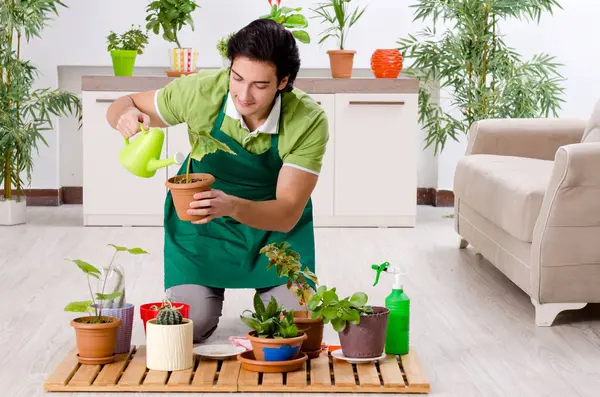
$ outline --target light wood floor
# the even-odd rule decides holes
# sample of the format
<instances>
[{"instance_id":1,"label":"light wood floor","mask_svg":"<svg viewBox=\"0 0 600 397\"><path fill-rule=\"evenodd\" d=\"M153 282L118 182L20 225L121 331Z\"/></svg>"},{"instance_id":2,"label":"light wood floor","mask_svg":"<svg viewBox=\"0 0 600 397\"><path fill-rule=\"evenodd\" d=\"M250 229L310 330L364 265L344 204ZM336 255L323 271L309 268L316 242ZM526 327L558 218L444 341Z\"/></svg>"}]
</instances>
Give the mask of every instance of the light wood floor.
<instances>
[{"instance_id":1,"label":"light wood floor","mask_svg":"<svg viewBox=\"0 0 600 397\"><path fill-rule=\"evenodd\" d=\"M552 328L537 328L534 324L534 310L527 296L491 265L471 250L459 250L452 220L445 217L451 210L447 208L419 207L418 227L411 229L317 229L317 273L322 284L335 285L343 295L359 290L366 292L372 304L381 304L391 288L392 279L383 279L377 287L373 287L374 273L370 268L371 264L387 261L403 267L408 274L405 283L406 292L412 297L412 344L418 353L432 386L431 396L536 396L600 396L600 305L591 305L580 311L563 313ZM61 311L68 301L87 299L89 294L83 273L64 258L81 258L101 267L113 255L108 243L144 247L153 255L142 257L123 257L126 271L128 301L137 305L162 298L162 261L163 233L161 228L82 228L80 206L29 207L27 226L0 227L0 298L2 303L0 350L0 395L10 397L44 396L43 383L47 375L74 345L74 331L68 324L74 314ZM245 332L238 315L249 305L253 290L227 291L221 325L211 342L220 341ZM138 344L145 341L137 310L132 343ZM325 342L338 343L336 334L327 326Z\"/></svg>"}]
</instances>

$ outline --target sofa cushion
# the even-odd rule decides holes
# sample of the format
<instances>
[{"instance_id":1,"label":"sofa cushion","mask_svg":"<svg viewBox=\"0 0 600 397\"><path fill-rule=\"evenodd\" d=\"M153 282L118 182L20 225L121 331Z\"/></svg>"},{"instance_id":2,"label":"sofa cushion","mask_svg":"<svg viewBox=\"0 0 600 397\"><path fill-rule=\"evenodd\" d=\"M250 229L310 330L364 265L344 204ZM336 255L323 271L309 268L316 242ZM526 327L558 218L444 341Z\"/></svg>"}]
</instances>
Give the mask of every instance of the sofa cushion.
<instances>
[{"instance_id":1,"label":"sofa cushion","mask_svg":"<svg viewBox=\"0 0 600 397\"><path fill-rule=\"evenodd\" d=\"M553 166L553 161L518 157L482 154L465 156L458 161L454 184L454 192L458 199L463 201L486 218L516 238L526 242L532 242L533 231L550 178Z\"/></svg>"},{"instance_id":2,"label":"sofa cushion","mask_svg":"<svg viewBox=\"0 0 600 397\"><path fill-rule=\"evenodd\" d=\"M596 104L591 116L588 122L582 138L582 143L596 142L600 142L600 99Z\"/></svg>"}]
</instances>

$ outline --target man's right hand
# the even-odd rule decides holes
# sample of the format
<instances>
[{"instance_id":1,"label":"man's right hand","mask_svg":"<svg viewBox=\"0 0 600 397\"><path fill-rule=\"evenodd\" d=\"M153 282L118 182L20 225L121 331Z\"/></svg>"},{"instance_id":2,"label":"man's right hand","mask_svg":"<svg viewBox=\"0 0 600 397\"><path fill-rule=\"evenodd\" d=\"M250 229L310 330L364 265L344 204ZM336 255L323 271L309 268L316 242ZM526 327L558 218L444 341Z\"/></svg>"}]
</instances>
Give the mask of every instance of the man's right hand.
<instances>
[{"instance_id":1,"label":"man's right hand","mask_svg":"<svg viewBox=\"0 0 600 397\"><path fill-rule=\"evenodd\" d=\"M124 138L131 138L140 131L140 122L146 130L152 127L168 127L160 118L155 108L154 101L154 97L157 91L147 91L120 97L109 106L107 113L107 120L112 128L117 129Z\"/></svg>"},{"instance_id":2,"label":"man's right hand","mask_svg":"<svg viewBox=\"0 0 600 397\"><path fill-rule=\"evenodd\" d=\"M140 131L139 123L143 123L142 124L146 130L150 128L150 116L142 112L135 107L131 107L124 111L118 119L117 122L116 128L124 138L131 138Z\"/></svg>"}]
</instances>

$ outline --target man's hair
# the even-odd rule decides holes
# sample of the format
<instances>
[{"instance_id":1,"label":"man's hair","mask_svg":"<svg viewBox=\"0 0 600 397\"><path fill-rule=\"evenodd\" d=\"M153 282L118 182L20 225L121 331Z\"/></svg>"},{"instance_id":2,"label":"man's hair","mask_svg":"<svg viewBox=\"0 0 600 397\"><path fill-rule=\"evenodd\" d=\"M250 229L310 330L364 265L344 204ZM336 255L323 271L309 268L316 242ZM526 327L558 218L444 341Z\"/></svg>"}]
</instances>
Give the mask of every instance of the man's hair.
<instances>
[{"instance_id":1,"label":"man's hair","mask_svg":"<svg viewBox=\"0 0 600 397\"><path fill-rule=\"evenodd\" d=\"M280 24L270 19L259 19L252 22L240 30L232 36L228 43L227 54L228 59L233 62L236 57L246 57L253 60L267 62L273 64L276 68L277 77L279 83L284 77L289 76L287 85L282 91L287 92L291 91L300 67L300 59L296 41L292 33Z\"/></svg>"}]
</instances>

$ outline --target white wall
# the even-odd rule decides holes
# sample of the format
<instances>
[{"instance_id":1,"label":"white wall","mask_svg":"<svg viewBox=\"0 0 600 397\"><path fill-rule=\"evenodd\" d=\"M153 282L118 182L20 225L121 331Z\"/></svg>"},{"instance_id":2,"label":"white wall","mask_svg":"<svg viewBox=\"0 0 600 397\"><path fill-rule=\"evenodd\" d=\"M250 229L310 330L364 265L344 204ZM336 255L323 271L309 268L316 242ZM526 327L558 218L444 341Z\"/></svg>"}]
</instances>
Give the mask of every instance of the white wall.
<instances>
[{"instance_id":1,"label":"white wall","mask_svg":"<svg viewBox=\"0 0 600 397\"><path fill-rule=\"evenodd\" d=\"M508 36L505 40L527 57L538 51L545 51L558 56L560 61L567 64L563 71L568 80L563 115L582 117L588 116L598 95L592 87L600 87L600 73L596 70L600 60L600 52L595 40L593 27L600 12L600 2L595 0L563 1L565 10L543 18L540 27L530 23L507 23L504 31ZM58 87L57 67L63 65L88 66L110 66L110 58L106 50L105 38L110 30L124 31L130 24L144 24L146 0L114 0L78 1L65 1L69 8L60 10L60 15L43 33L43 39L34 41L24 47L23 54L40 69L41 75L37 82L38 87ZM201 7L194 15L197 30L184 29L180 37L182 45L195 46L199 51L198 67L212 67L221 65L215 46L218 38L235 30L268 11L267 0L197 0ZM368 9L349 37L346 47L358 50L355 67L368 69L370 55L375 48L393 47L397 39L417 30L422 24L412 22L413 10L408 6L416 1L380 0L358 0L357 4L368 4ZM71 161L81 161L78 156L60 159L59 154L68 148L68 136L74 132L65 132L61 151L59 143L62 138L59 131L46 134L50 148L40 147L40 157L36 163L32 184L32 188L55 188L79 180L75 172L61 172L61 168L68 167ZM421 152L419 160L419 186L451 190L454 167L457 160L464 152L464 143L451 143L438 159L433 158L431 151ZM301 45L301 54L304 68L328 68L328 59L325 50L334 43L319 46L317 35L322 29L317 20L310 20L309 31L313 39L313 45ZM144 54L138 57L137 66L167 67L168 63L166 56L170 44L155 36L151 36L151 41ZM305 14L313 15L308 9L316 4L318 0L283 0L283 5L303 7ZM76 144L71 150L81 150ZM66 182L64 175L71 175ZM234 17L233 10L240 13Z\"/></svg>"}]
</instances>

